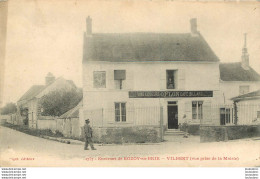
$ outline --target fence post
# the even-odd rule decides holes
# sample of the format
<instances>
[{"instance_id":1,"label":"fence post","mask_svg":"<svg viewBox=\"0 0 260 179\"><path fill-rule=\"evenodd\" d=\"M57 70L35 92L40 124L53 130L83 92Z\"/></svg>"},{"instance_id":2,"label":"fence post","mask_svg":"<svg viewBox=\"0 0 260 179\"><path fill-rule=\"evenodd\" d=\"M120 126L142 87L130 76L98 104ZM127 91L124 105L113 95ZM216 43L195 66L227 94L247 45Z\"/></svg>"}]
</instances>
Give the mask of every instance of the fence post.
<instances>
[{"instance_id":1,"label":"fence post","mask_svg":"<svg viewBox=\"0 0 260 179\"><path fill-rule=\"evenodd\" d=\"M237 125L238 121L237 111L238 113L237 108L237 104L238 103L234 102L234 116L235 120L234 118L234 124Z\"/></svg>"},{"instance_id":2,"label":"fence post","mask_svg":"<svg viewBox=\"0 0 260 179\"><path fill-rule=\"evenodd\" d=\"M103 125L104 115L104 108L102 108L102 127L103 129Z\"/></svg>"},{"instance_id":3,"label":"fence post","mask_svg":"<svg viewBox=\"0 0 260 179\"><path fill-rule=\"evenodd\" d=\"M163 128L163 108L164 107L160 106L160 140L163 141L164 139L164 138L163 131L164 133Z\"/></svg>"}]
</instances>

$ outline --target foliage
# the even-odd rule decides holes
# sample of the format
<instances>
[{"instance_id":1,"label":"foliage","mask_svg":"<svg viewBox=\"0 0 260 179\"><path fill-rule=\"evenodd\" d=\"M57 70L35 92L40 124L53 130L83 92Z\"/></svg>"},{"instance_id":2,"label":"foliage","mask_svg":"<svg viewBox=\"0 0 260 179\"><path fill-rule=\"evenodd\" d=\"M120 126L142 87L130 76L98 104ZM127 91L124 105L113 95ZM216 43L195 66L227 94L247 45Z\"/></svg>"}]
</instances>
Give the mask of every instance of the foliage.
<instances>
[{"instance_id":1,"label":"foliage","mask_svg":"<svg viewBox=\"0 0 260 179\"><path fill-rule=\"evenodd\" d=\"M19 112L20 110L20 115L23 116L28 116L28 108L23 108L21 105Z\"/></svg>"},{"instance_id":2,"label":"foliage","mask_svg":"<svg viewBox=\"0 0 260 179\"><path fill-rule=\"evenodd\" d=\"M7 103L2 109L1 107L1 111L0 109L2 115L11 114L16 112L17 111L17 107L15 103Z\"/></svg>"},{"instance_id":3,"label":"foliage","mask_svg":"<svg viewBox=\"0 0 260 179\"><path fill-rule=\"evenodd\" d=\"M27 126L20 125L16 125L8 123L1 124L4 126L18 131L19 131L30 135L42 137L41 136L59 137L63 137L63 134L60 132L56 130L55 132L54 132L49 129L38 129L30 128Z\"/></svg>"},{"instance_id":4,"label":"foliage","mask_svg":"<svg viewBox=\"0 0 260 179\"><path fill-rule=\"evenodd\" d=\"M238 139L256 137L260 137L260 126L258 125L235 125L233 126L201 126L200 133L200 141L203 142L213 142L217 141L234 140Z\"/></svg>"},{"instance_id":5,"label":"foliage","mask_svg":"<svg viewBox=\"0 0 260 179\"><path fill-rule=\"evenodd\" d=\"M200 125L198 124L189 124L185 122L181 124L180 123L179 127L181 131L187 132L192 135L200 135Z\"/></svg>"},{"instance_id":6,"label":"foliage","mask_svg":"<svg viewBox=\"0 0 260 179\"><path fill-rule=\"evenodd\" d=\"M43 109L41 114L44 116L59 116L63 114L74 107L79 103L82 98L82 91L77 89L73 89L69 90L62 89L60 90L52 91L41 98L40 103L42 109Z\"/></svg>"}]
</instances>

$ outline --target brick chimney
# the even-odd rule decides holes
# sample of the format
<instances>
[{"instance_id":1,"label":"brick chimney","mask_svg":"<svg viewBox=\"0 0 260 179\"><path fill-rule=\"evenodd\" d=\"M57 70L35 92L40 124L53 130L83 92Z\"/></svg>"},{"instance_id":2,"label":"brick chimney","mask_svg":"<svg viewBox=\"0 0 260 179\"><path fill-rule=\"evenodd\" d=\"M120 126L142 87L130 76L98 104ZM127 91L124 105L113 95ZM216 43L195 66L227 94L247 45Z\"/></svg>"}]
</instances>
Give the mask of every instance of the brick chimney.
<instances>
[{"instance_id":1,"label":"brick chimney","mask_svg":"<svg viewBox=\"0 0 260 179\"><path fill-rule=\"evenodd\" d=\"M46 75L45 80L45 84L46 86L54 82L55 80L55 76L51 73L50 72Z\"/></svg>"},{"instance_id":2,"label":"brick chimney","mask_svg":"<svg viewBox=\"0 0 260 179\"><path fill-rule=\"evenodd\" d=\"M241 65L245 70L249 70L249 55L247 49L247 35L245 32L244 37L244 47L242 49L241 64Z\"/></svg>"},{"instance_id":3,"label":"brick chimney","mask_svg":"<svg viewBox=\"0 0 260 179\"><path fill-rule=\"evenodd\" d=\"M192 18L191 20L190 18L190 22L191 34L197 34L198 33L197 28L197 19L196 18Z\"/></svg>"},{"instance_id":4,"label":"brick chimney","mask_svg":"<svg viewBox=\"0 0 260 179\"><path fill-rule=\"evenodd\" d=\"M92 20L90 16L88 16L86 20L86 23L87 35L91 35L92 33Z\"/></svg>"}]
</instances>

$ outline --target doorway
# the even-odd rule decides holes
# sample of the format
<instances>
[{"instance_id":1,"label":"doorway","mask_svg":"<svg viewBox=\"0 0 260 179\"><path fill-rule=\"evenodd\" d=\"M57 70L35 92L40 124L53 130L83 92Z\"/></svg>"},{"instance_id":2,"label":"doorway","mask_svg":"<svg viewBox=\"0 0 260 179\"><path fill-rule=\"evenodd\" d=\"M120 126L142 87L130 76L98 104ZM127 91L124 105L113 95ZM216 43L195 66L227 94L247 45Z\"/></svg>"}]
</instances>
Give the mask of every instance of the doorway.
<instances>
[{"instance_id":1,"label":"doorway","mask_svg":"<svg viewBox=\"0 0 260 179\"><path fill-rule=\"evenodd\" d=\"M176 105L169 105L168 103L168 129L178 129L178 106Z\"/></svg>"}]
</instances>

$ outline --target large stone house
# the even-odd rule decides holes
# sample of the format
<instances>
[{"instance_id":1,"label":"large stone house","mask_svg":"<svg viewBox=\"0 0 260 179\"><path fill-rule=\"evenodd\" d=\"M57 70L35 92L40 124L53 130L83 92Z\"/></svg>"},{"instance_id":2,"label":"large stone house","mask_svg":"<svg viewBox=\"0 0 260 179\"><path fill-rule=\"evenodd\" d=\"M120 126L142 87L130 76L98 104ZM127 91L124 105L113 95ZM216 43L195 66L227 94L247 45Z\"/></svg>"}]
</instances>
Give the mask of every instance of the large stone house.
<instances>
[{"instance_id":1,"label":"large stone house","mask_svg":"<svg viewBox=\"0 0 260 179\"><path fill-rule=\"evenodd\" d=\"M64 79L63 77L56 78L50 73L49 72L45 78L45 85L34 85L19 99L17 103L18 113L24 122L24 124L25 124L32 128L37 128L37 121L39 118L41 111L40 105L39 104L39 100L45 95L52 91L54 91L60 89L77 89L73 81ZM25 115L22 114L25 113Z\"/></svg>"},{"instance_id":2,"label":"large stone house","mask_svg":"<svg viewBox=\"0 0 260 179\"><path fill-rule=\"evenodd\" d=\"M215 54L206 41L197 29L197 24L196 19L191 19L191 32L179 34L171 33L127 33L123 34L117 33L110 34L100 33L92 33L92 21L90 17L87 18L87 31L84 35L83 70L83 115L85 119L90 118L93 126L110 127L143 126L147 126L158 125L162 117L163 126L167 129L178 129L180 124L186 122L196 125L203 123L219 123L219 120L211 120L208 108L211 104L217 103L220 98L219 81L219 59Z\"/></svg>"}]
</instances>

